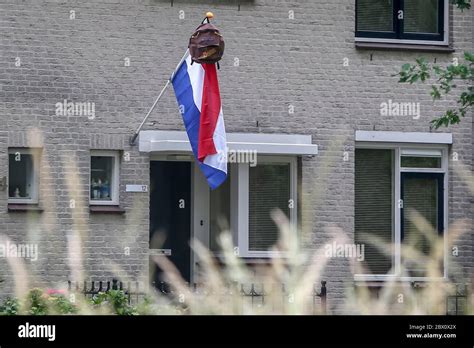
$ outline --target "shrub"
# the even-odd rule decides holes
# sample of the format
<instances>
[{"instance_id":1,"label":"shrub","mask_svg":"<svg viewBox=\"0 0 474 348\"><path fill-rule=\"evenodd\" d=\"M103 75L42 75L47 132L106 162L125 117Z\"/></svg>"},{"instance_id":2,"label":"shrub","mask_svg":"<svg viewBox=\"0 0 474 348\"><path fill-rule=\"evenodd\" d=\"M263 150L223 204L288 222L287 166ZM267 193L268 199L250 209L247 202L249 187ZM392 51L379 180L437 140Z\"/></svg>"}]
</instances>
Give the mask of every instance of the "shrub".
<instances>
[{"instance_id":1,"label":"shrub","mask_svg":"<svg viewBox=\"0 0 474 348\"><path fill-rule=\"evenodd\" d=\"M8 296L1 306L0 307L0 315L16 315L18 314L20 305L18 299L9 297Z\"/></svg>"}]
</instances>

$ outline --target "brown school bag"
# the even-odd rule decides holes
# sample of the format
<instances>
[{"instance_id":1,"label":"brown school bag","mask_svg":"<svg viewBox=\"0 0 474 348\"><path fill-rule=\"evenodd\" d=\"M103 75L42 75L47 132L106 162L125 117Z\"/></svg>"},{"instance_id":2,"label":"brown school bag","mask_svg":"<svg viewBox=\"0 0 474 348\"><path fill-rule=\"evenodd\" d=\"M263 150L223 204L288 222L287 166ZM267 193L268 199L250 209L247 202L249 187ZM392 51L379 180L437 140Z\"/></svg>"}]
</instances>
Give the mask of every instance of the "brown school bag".
<instances>
[{"instance_id":1,"label":"brown school bag","mask_svg":"<svg viewBox=\"0 0 474 348\"><path fill-rule=\"evenodd\" d=\"M207 23L202 23L196 30L190 39L189 45L189 49L192 61L201 64L217 63L223 56L225 46L223 38L218 29L213 24Z\"/></svg>"}]
</instances>

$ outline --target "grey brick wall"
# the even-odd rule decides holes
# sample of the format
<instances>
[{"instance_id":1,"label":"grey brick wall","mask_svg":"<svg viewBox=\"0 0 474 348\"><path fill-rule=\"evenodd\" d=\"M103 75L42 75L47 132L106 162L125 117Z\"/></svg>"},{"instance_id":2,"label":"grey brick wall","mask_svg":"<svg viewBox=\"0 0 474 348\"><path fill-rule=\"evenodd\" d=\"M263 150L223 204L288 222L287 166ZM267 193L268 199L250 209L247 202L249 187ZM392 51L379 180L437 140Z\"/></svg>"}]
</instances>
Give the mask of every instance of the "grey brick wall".
<instances>
[{"instance_id":1,"label":"grey brick wall","mask_svg":"<svg viewBox=\"0 0 474 348\"><path fill-rule=\"evenodd\" d=\"M128 137L139 123L183 53L190 34L210 8L216 15L215 24L220 27L226 40L226 50L219 74L227 132L246 132L311 134L321 150L317 158L303 158L302 175L304 242L310 248L321 246L331 237L333 228L338 228L353 238L354 214L354 130L429 131L429 121L455 103L454 97L432 104L426 85L400 86L393 75L404 64L422 55L443 65L473 47L473 12L453 10L451 16L451 35L455 53L423 53L410 51L358 50L354 47L354 0L241 1L240 12L236 1L176 1L153 0L64 1L0 0L0 24L2 28L0 45L0 176L7 175L7 146L37 146L43 147L40 200L45 212L40 214L7 213L7 193L0 194L0 230L16 242L36 238L40 244L40 260L27 265L34 283L57 282L70 278L67 256L67 234L75 231L82 234L84 266L88 276L95 279L109 276L115 264L130 278L143 280L147 278L148 218L148 196L137 193L124 193L126 183L149 183L149 157L128 144ZM462 163L471 171L473 159L473 127L471 114L460 125L439 131L454 133L454 143L450 151L458 153L460 161L450 163L449 222L467 218L470 231L457 241L461 251L455 271L461 276L472 276L472 198L455 170ZM130 152L131 161L121 163L121 204L127 211L123 216L90 215L87 206L88 195L89 155L91 149L113 149ZM326 270L331 305L336 312L344 297L344 285L352 283L351 266L347 260L331 261ZM157 123L149 129L182 130L182 124L171 89L149 120ZM408 116L380 116L380 104L389 100L421 102L421 118L417 121ZM96 118L90 121L86 116L55 116L55 103L64 101L95 102ZM11 280L4 260L0 260L1 276ZM68 208L71 197L77 199L76 209ZM349 161L343 161L343 151L349 152ZM130 257L124 254L124 247L131 247ZM21 66L15 66L16 57L21 58ZM294 114L289 114L289 105L294 106ZM70 19L70 11L75 11L75 19ZM289 19L289 11L294 11L294 19ZM130 67L124 64L126 58L130 59ZM342 65L346 57L350 65Z\"/></svg>"}]
</instances>

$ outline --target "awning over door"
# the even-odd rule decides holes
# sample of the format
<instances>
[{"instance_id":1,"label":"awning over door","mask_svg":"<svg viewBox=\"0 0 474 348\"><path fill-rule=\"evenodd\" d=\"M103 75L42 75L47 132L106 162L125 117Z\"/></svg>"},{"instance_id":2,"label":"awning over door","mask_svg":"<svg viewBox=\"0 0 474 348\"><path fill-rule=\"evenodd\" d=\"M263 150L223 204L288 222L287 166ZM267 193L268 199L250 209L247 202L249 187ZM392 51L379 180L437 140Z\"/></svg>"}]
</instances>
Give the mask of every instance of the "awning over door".
<instances>
[{"instance_id":1,"label":"awning over door","mask_svg":"<svg viewBox=\"0 0 474 348\"><path fill-rule=\"evenodd\" d=\"M273 134L245 133L227 133L227 145L230 151L256 151L260 154L289 155L314 155L318 154L318 146L312 143L312 139L311 135ZM188 140L187 135L184 131L164 131L148 130L140 132L139 141L139 151L144 152L163 153L191 152L191 148Z\"/></svg>"}]
</instances>

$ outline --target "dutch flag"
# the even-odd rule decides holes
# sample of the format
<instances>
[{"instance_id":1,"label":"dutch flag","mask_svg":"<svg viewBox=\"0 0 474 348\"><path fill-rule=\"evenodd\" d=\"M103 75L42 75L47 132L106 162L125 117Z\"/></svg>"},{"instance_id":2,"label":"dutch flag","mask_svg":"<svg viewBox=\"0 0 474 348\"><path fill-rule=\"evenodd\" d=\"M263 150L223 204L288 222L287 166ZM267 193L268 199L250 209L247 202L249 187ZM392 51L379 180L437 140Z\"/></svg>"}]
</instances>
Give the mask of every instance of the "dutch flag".
<instances>
[{"instance_id":1,"label":"dutch flag","mask_svg":"<svg viewBox=\"0 0 474 348\"><path fill-rule=\"evenodd\" d=\"M227 179L227 153L225 129L218 82L216 64L191 64L191 56L187 55L172 77L172 82L189 140L195 157L211 189L216 189Z\"/></svg>"}]
</instances>

